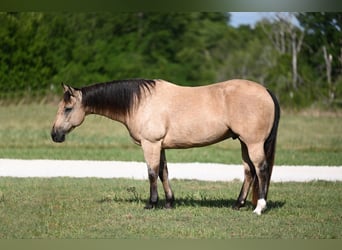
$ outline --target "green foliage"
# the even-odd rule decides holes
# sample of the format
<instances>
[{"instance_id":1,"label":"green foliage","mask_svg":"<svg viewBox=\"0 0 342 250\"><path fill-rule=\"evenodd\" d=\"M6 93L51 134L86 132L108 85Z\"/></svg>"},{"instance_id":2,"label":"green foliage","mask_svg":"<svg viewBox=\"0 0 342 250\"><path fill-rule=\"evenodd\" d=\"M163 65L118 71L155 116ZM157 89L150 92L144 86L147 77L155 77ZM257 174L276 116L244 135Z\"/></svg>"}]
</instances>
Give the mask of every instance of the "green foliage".
<instances>
[{"instance_id":1,"label":"green foliage","mask_svg":"<svg viewBox=\"0 0 342 250\"><path fill-rule=\"evenodd\" d=\"M301 26L291 29L296 35L305 34L301 49L298 54L298 70L299 80L295 87L292 81L291 35L285 28L283 49L279 51L279 30L290 24L282 19L260 21L255 27L245 26L234 28L229 25L230 13L208 12L137 12L121 13L99 12L76 13L62 12L23 12L21 13L0 13L0 100L21 99L26 97L37 98L42 95L53 96L60 92L60 82L66 82L75 86L81 86L96 82L109 81L115 79L142 78L160 78L183 85L200 85L235 78L244 78L257 81L271 89L277 94L282 106L302 108L312 105L341 106L341 92L342 56L340 51L341 31L341 13L300 13L296 14ZM332 55L332 83L327 84L322 46L327 48L328 53ZM328 96L334 93L333 99Z\"/></svg>"},{"instance_id":2,"label":"green foliage","mask_svg":"<svg viewBox=\"0 0 342 250\"><path fill-rule=\"evenodd\" d=\"M326 46L328 51L332 56L332 77L335 79L341 75L342 67L342 54L341 50L342 28L342 14L338 12L318 13L299 13L297 17L303 27L306 34L306 45L303 52L312 57L308 62L312 64L312 66L319 66L323 67L324 61L322 51L322 45ZM316 72L319 73L320 71Z\"/></svg>"}]
</instances>

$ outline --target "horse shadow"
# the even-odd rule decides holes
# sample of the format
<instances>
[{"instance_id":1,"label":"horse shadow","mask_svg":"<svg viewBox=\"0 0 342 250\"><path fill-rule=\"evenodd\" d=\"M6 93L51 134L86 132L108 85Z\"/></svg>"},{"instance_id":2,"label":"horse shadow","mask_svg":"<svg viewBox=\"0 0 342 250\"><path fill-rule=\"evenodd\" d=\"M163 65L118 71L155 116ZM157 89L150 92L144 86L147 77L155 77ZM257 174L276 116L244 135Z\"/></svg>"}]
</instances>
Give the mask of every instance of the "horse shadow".
<instances>
[{"instance_id":1,"label":"horse shadow","mask_svg":"<svg viewBox=\"0 0 342 250\"><path fill-rule=\"evenodd\" d=\"M175 199L174 207L196 207L219 208L231 208L235 205L236 201L235 199L225 199L221 198L217 199L207 198L204 199L200 198L188 197L180 197ZM113 197L109 199L102 199L98 200L99 203L114 202L126 203L130 203L147 204L147 200L143 199L139 196L136 196L128 198L117 197ZM286 202L284 201L278 201L268 200L267 203L267 209L265 213L270 210L280 209L285 206ZM242 209L247 210L251 210L255 208L250 201L246 201L245 205ZM164 209L165 199L160 199L156 208L157 209Z\"/></svg>"},{"instance_id":2,"label":"horse shadow","mask_svg":"<svg viewBox=\"0 0 342 250\"><path fill-rule=\"evenodd\" d=\"M178 198L180 199L176 199L175 203L176 207L197 207L228 208L233 208L236 202L236 199L206 199L184 198ZM283 207L287 203L284 201L274 201L270 200L268 201L267 202L267 208L270 209L279 209ZM246 205L242 208L247 209L254 209L254 207L250 201L246 201Z\"/></svg>"}]
</instances>

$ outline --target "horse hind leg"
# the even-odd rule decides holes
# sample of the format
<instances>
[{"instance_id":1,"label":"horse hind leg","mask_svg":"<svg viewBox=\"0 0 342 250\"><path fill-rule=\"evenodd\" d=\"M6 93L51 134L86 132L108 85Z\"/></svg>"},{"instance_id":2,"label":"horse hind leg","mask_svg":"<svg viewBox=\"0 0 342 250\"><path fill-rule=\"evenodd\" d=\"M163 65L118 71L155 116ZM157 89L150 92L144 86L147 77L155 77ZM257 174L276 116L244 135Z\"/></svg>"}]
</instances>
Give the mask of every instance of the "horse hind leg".
<instances>
[{"instance_id":1,"label":"horse hind leg","mask_svg":"<svg viewBox=\"0 0 342 250\"><path fill-rule=\"evenodd\" d=\"M248 146L249 156L252 162L255 167L256 178L253 184L253 200L257 202L255 210L253 212L259 215L266 209L266 204L267 194L270 178L269 167L267 163L263 145L263 144L254 144Z\"/></svg>"},{"instance_id":2,"label":"horse hind leg","mask_svg":"<svg viewBox=\"0 0 342 250\"><path fill-rule=\"evenodd\" d=\"M175 201L173 193L170 186L168 175L167 163L164 149L162 149L160 159L159 173L159 177L163 185L164 190L166 199L165 208L172 208L174 205L174 201Z\"/></svg>"},{"instance_id":3,"label":"horse hind leg","mask_svg":"<svg viewBox=\"0 0 342 250\"><path fill-rule=\"evenodd\" d=\"M245 204L250 188L251 185L256 176L255 171L253 164L252 164L248 154L248 150L246 144L241 141L240 140L241 146L242 157L244 168L244 178L243 185L242 185L240 193L236 202L233 206L234 207L232 208L237 210L242 207L246 205Z\"/></svg>"}]
</instances>

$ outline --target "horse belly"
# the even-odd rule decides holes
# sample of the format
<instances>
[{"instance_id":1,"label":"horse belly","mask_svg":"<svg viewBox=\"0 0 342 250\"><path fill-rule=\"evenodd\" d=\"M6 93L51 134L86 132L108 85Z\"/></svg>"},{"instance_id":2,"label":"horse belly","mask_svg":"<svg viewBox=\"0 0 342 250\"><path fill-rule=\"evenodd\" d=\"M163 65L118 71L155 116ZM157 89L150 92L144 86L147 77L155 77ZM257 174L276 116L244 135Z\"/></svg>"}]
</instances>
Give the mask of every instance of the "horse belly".
<instances>
[{"instance_id":1,"label":"horse belly","mask_svg":"<svg viewBox=\"0 0 342 250\"><path fill-rule=\"evenodd\" d=\"M162 144L164 148L187 148L205 146L212 144L231 137L231 134L228 128L223 123L214 121L201 121L194 120L190 121L184 121L178 124L171 125L164 139Z\"/></svg>"}]
</instances>

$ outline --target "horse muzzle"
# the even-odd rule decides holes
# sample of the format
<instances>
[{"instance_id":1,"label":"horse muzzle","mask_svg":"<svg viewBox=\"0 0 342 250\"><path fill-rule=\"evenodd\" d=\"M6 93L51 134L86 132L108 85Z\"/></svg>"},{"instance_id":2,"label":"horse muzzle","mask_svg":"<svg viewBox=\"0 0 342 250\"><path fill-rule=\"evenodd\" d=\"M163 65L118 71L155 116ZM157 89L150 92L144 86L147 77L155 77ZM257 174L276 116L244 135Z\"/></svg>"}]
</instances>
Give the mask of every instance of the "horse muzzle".
<instances>
[{"instance_id":1,"label":"horse muzzle","mask_svg":"<svg viewBox=\"0 0 342 250\"><path fill-rule=\"evenodd\" d=\"M62 131L55 130L54 126L51 131L51 137L54 142L59 143L64 142L65 140L65 133L61 132Z\"/></svg>"}]
</instances>

